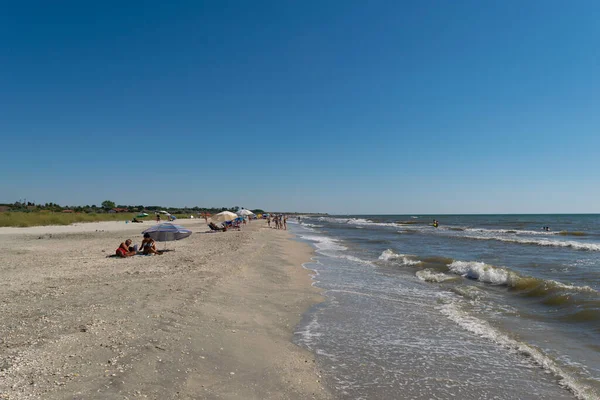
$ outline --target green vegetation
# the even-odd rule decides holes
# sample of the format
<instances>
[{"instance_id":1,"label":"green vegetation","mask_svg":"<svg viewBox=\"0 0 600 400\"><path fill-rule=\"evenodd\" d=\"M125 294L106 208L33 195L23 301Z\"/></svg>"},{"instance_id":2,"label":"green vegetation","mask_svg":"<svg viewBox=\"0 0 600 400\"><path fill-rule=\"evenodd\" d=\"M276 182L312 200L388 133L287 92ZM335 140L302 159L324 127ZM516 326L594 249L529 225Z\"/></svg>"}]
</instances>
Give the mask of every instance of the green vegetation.
<instances>
[{"instance_id":1,"label":"green vegetation","mask_svg":"<svg viewBox=\"0 0 600 400\"><path fill-rule=\"evenodd\" d=\"M41 211L42 212L6 212L0 213L0 227L23 227L47 225L68 225L81 222L116 221L129 221L138 214L136 213L69 213ZM147 217L137 219L147 221L155 221L155 215L150 215ZM178 219L189 218L190 214L174 214ZM161 222L167 222L166 216L161 215Z\"/></svg>"},{"instance_id":2,"label":"green vegetation","mask_svg":"<svg viewBox=\"0 0 600 400\"><path fill-rule=\"evenodd\" d=\"M115 208L116 206L114 202L107 200L106 200L102 202L102 208L107 209L107 210Z\"/></svg>"},{"instance_id":3,"label":"green vegetation","mask_svg":"<svg viewBox=\"0 0 600 400\"><path fill-rule=\"evenodd\" d=\"M87 222L129 220L135 215L131 213L108 214L110 213L101 214L91 213L66 213L46 212L42 211L40 212L8 212L0 213L0 226L23 227L45 225L67 225L79 222Z\"/></svg>"},{"instance_id":4,"label":"green vegetation","mask_svg":"<svg viewBox=\"0 0 600 400\"><path fill-rule=\"evenodd\" d=\"M205 214L214 214L224 211L237 211L240 207L203 208L197 207L187 207L179 208L158 206L130 205L116 205L114 201L104 200L99 207L95 205L75 206L61 206L55 203L36 204L31 202L21 201L10 204L0 204L0 227L6 226L13 227L22 227L46 225L67 225L80 222L115 221L129 221L141 212L150 214L146 217L137 219L148 221L155 221L155 213L159 211L165 211L179 219L188 218L193 215L200 219ZM167 221L167 216L161 213L161 221Z\"/></svg>"}]
</instances>

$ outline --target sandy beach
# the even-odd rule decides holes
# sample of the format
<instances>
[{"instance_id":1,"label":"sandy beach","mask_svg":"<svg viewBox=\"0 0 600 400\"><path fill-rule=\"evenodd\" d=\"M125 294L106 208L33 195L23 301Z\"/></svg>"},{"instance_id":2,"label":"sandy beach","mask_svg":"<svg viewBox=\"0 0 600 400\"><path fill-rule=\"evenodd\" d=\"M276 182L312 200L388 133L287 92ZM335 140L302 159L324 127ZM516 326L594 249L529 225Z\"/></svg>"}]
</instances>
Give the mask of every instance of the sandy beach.
<instances>
[{"instance_id":1,"label":"sandy beach","mask_svg":"<svg viewBox=\"0 0 600 400\"><path fill-rule=\"evenodd\" d=\"M323 386L314 356L291 342L293 330L309 306L321 300L318 290L312 287L309 272L300 265L310 260L313 251L309 246L292 240L290 233L267 228L263 221L253 222L239 231L209 234L203 220L178 220L195 233L188 239L167 244L168 252L160 256L135 256L127 259L111 258L120 242L129 238L139 245L142 231L154 223L99 222L62 227L0 228L0 271L3 283L0 290L0 399L259 399L327 399L332 397Z\"/></svg>"}]
</instances>

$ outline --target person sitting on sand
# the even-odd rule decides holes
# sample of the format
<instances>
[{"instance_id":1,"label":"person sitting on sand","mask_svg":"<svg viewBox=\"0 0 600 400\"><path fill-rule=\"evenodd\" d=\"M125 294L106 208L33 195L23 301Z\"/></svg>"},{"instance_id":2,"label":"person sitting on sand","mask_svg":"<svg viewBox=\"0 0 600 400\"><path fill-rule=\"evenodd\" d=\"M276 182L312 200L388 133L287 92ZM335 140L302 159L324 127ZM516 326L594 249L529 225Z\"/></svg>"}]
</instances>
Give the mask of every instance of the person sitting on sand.
<instances>
[{"instance_id":1,"label":"person sitting on sand","mask_svg":"<svg viewBox=\"0 0 600 400\"><path fill-rule=\"evenodd\" d=\"M132 241L131 239L127 239L125 242L121 243L119 247L116 251L116 255L123 258L133 256L137 253L137 249L135 247L131 247Z\"/></svg>"},{"instance_id":2,"label":"person sitting on sand","mask_svg":"<svg viewBox=\"0 0 600 400\"><path fill-rule=\"evenodd\" d=\"M141 250L144 255L155 254L159 254L161 256L162 252L156 250L156 244L154 240L155 239L152 239L148 233L144 233L144 238L141 244Z\"/></svg>"}]
</instances>

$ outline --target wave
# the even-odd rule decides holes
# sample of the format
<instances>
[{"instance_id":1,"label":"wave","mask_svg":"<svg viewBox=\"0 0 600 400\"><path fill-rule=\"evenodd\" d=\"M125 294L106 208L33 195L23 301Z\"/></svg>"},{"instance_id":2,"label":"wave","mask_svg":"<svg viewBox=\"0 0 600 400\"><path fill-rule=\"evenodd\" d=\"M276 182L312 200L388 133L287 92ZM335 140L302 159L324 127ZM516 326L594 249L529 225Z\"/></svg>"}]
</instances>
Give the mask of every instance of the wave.
<instances>
[{"instance_id":1,"label":"wave","mask_svg":"<svg viewBox=\"0 0 600 400\"><path fill-rule=\"evenodd\" d=\"M460 278L447 275L452 274L491 285L508 287L509 291L524 297L538 298L540 303L549 306L560 308L555 315L558 318L565 318L583 322L600 320L600 292L589 286L579 286L567 284L552 280L523 276L509 268L490 265L483 262L473 261L463 261L442 257L428 257L422 258L395 253L390 248L379 255L379 260L396 264L421 268L415 275L422 281L434 283L449 282ZM463 289L459 294L469 297L472 293L465 293ZM573 316L583 310L587 311L578 316Z\"/></svg>"},{"instance_id":2,"label":"wave","mask_svg":"<svg viewBox=\"0 0 600 400\"><path fill-rule=\"evenodd\" d=\"M575 293L593 295L595 301L600 292L589 286L579 286L567 284L556 281L524 276L508 268L495 266L477 261L462 261L444 257L430 257L420 258L408 255L395 253L392 249L387 249L381 253L378 259L382 261L398 263L402 265L428 267L421 271L431 271L421 274L420 278L428 276L432 272L439 274L451 273L466 278L497 286L505 286L513 290L533 297L558 296L568 293ZM565 296L568 302L575 301L571 296ZM426 281L434 282L435 278Z\"/></svg>"},{"instance_id":3,"label":"wave","mask_svg":"<svg viewBox=\"0 0 600 400\"><path fill-rule=\"evenodd\" d=\"M448 265L449 272L486 283L497 285L505 285L509 286L520 278L516 273L502 268L498 268L481 262L471 261L454 261Z\"/></svg>"},{"instance_id":4,"label":"wave","mask_svg":"<svg viewBox=\"0 0 600 400\"><path fill-rule=\"evenodd\" d=\"M320 228L324 226L322 225L313 224L309 223L302 223L303 226L313 228Z\"/></svg>"},{"instance_id":5,"label":"wave","mask_svg":"<svg viewBox=\"0 0 600 400\"><path fill-rule=\"evenodd\" d=\"M347 218L325 217L319 217L318 220L322 222L327 222L341 224L345 224L361 226L379 226L394 227L398 225L394 223L378 222L362 218Z\"/></svg>"},{"instance_id":6,"label":"wave","mask_svg":"<svg viewBox=\"0 0 600 400\"><path fill-rule=\"evenodd\" d=\"M415 256L410 256L402 254L396 254L392 249L388 249L384 251L381 254L378 259L382 261L393 261L400 264L405 265L416 265L421 264L421 261L412 259Z\"/></svg>"},{"instance_id":7,"label":"wave","mask_svg":"<svg viewBox=\"0 0 600 400\"><path fill-rule=\"evenodd\" d=\"M310 241L314 243L315 247L320 250L327 250L338 251L347 250L347 247L340 245L338 240L324 236L306 235L300 235L301 238Z\"/></svg>"},{"instance_id":8,"label":"wave","mask_svg":"<svg viewBox=\"0 0 600 400\"><path fill-rule=\"evenodd\" d=\"M477 280L488 284L506 286L517 291L528 292L532 295L545 296L559 291L564 292L575 292L580 293L599 294L596 290L588 286L578 286L566 284L557 281L540 279L521 275L505 267L498 267L475 261L454 261L448 265L449 271L467 278Z\"/></svg>"},{"instance_id":9,"label":"wave","mask_svg":"<svg viewBox=\"0 0 600 400\"><path fill-rule=\"evenodd\" d=\"M344 259L361 264L372 266L374 266L373 262L359 258L354 256L343 254L341 255L337 255L336 258Z\"/></svg>"},{"instance_id":10,"label":"wave","mask_svg":"<svg viewBox=\"0 0 600 400\"><path fill-rule=\"evenodd\" d=\"M588 236L589 234L585 232L579 231L561 231L557 233L559 234L557 235L566 236L580 236L578 237L584 236Z\"/></svg>"},{"instance_id":11,"label":"wave","mask_svg":"<svg viewBox=\"0 0 600 400\"><path fill-rule=\"evenodd\" d=\"M464 312L459 307L456 301L450 301L438 307L439 311L462 328L472 333L489 340L507 349L512 352L528 358L536 365L549 372L553 373L559 380L559 384L569 390L579 399L586 399L597 398L596 394L592 392L592 389L580 384L571 376L567 373L550 358L540 350L526 343L520 342L507 336L493 327L488 323Z\"/></svg>"},{"instance_id":12,"label":"wave","mask_svg":"<svg viewBox=\"0 0 600 400\"><path fill-rule=\"evenodd\" d=\"M544 239L511 238L501 237L493 237L471 236L464 236L465 238L479 240L494 240L511 243L525 244L541 246L571 248L576 250L595 251L600 251L600 244L596 243L588 243L573 241L564 241Z\"/></svg>"},{"instance_id":13,"label":"wave","mask_svg":"<svg viewBox=\"0 0 600 400\"><path fill-rule=\"evenodd\" d=\"M504 229L496 229L474 228L468 228L460 227L469 232L475 232L495 234L502 234L525 235L538 235L549 236L556 235L558 232L551 232L540 230L539 231L533 230Z\"/></svg>"},{"instance_id":14,"label":"wave","mask_svg":"<svg viewBox=\"0 0 600 400\"><path fill-rule=\"evenodd\" d=\"M459 278L447 275L447 274L437 272L431 269L424 269L416 272L416 276L421 280L427 282L434 282L439 283L447 281L459 279Z\"/></svg>"},{"instance_id":15,"label":"wave","mask_svg":"<svg viewBox=\"0 0 600 400\"><path fill-rule=\"evenodd\" d=\"M457 294L461 296L465 297L469 299L478 299L482 297L484 297L484 292L475 286L469 285L460 285L458 286L454 286L451 290Z\"/></svg>"}]
</instances>

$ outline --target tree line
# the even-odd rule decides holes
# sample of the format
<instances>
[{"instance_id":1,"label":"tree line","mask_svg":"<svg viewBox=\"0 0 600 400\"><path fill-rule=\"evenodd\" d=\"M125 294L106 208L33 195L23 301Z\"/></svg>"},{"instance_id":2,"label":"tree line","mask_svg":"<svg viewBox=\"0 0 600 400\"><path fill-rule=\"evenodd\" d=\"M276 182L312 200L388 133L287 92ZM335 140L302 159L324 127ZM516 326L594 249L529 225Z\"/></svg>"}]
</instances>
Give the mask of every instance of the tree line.
<instances>
[{"instance_id":1,"label":"tree line","mask_svg":"<svg viewBox=\"0 0 600 400\"><path fill-rule=\"evenodd\" d=\"M70 210L74 212L89 213L105 213L115 209L125 209L131 212L147 212L166 211L171 214L199 214L204 213L213 214L225 211L237 212L241 209L239 206L229 207L202 207L198 206L190 207L167 207L160 205L125 205L117 204L110 200L105 200L99 206L94 204L90 205L68 205L62 206L56 203L41 203L37 204L33 202L23 201L18 201L14 203L5 203L0 205L8 208L8 211L33 212L39 211L62 212L66 210ZM265 213L260 209L250 210L255 213Z\"/></svg>"}]
</instances>

